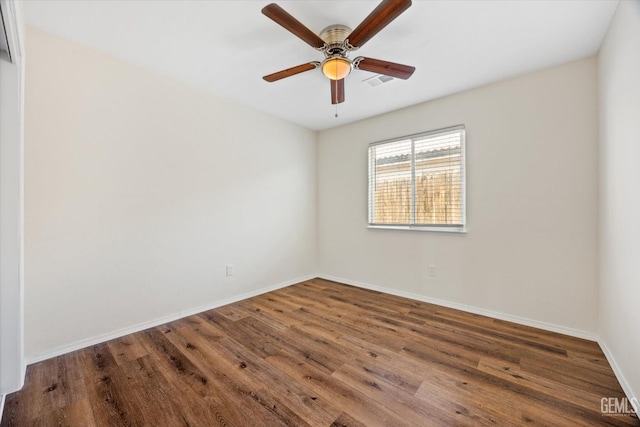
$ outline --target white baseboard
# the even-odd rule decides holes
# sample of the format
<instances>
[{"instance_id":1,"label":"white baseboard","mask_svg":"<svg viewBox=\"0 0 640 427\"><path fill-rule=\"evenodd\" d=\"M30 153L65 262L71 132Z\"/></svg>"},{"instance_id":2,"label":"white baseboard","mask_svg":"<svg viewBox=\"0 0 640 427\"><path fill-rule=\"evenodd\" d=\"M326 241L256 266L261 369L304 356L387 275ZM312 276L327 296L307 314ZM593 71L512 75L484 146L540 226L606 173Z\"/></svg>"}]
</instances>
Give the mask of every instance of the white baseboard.
<instances>
[{"instance_id":1,"label":"white baseboard","mask_svg":"<svg viewBox=\"0 0 640 427\"><path fill-rule=\"evenodd\" d=\"M318 277L315 273L283 282L256 290L220 300L201 306L193 308L144 322L114 331L60 346L38 354L27 357L27 364L32 364L101 343L130 334L138 332L186 317L246 299Z\"/></svg>"},{"instance_id":2,"label":"white baseboard","mask_svg":"<svg viewBox=\"0 0 640 427\"><path fill-rule=\"evenodd\" d=\"M598 339L598 343L602 350L615 375L619 382L629 401L633 406L636 413L640 413L639 410L639 403L640 395L634 393L630 384L623 375L621 370L615 359L603 339Z\"/></svg>"},{"instance_id":3,"label":"white baseboard","mask_svg":"<svg viewBox=\"0 0 640 427\"><path fill-rule=\"evenodd\" d=\"M549 323L539 321L522 317L506 314L477 307L411 293L384 287L338 277L324 274L320 274L320 278L372 290L442 306L484 316L528 326L592 341L598 341L597 335L589 332Z\"/></svg>"}]
</instances>

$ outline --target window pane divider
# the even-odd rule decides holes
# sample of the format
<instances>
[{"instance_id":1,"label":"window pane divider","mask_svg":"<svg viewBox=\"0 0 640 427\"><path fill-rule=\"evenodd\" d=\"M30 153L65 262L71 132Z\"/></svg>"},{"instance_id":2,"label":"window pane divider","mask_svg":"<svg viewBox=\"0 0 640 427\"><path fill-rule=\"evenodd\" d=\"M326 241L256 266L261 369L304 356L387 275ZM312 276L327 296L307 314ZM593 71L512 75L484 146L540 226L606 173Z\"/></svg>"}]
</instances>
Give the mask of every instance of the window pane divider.
<instances>
[{"instance_id":1,"label":"window pane divider","mask_svg":"<svg viewBox=\"0 0 640 427\"><path fill-rule=\"evenodd\" d=\"M412 138L411 143L411 177L410 181L411 193L411 198L410 207L411 211L410 220L410 224L415 224L416 220L416 209L415 207L416 203L415 180L415 142Z\"/></svg>"}]
</instances>

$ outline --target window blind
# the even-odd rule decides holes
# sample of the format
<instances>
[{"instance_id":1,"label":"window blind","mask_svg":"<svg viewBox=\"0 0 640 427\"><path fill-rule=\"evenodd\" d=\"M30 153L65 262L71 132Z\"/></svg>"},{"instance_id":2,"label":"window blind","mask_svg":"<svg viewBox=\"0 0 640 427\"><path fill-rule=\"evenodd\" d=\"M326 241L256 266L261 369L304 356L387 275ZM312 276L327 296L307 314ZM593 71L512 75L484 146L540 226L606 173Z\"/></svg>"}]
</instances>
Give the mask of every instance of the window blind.
<instances>
[{"instance_id":1,"label":"window blind","mask_svg":"<svg viewBox=\"0 0 640 427\"><path fill-rule=\"evenodd\" d=\"M454 127L371 144L369 148L369 186L368 190L369 224L383 226L431 227L450 227L463 228L465 223L465 179L464 174L465 130L463 126Z\"/></svg>"}]
</instances>

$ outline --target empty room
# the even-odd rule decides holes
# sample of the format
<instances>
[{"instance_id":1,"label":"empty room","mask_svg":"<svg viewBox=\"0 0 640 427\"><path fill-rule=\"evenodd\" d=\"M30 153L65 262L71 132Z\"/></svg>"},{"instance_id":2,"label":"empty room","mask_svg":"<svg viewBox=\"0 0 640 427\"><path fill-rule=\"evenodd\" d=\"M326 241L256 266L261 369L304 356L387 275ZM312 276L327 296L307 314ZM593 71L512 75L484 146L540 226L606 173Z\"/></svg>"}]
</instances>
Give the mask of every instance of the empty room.
<instances>
[{"instance_id":1,"label":"empty room","mask_svg":"<svg viewBox=\"0 0 640 427\"><path fill-rule=\"evenodd\" d=\"M301 1L143 0L0 0L0 426L453 426L457 425L640 426L640 223L640 0L413 0Z\"/></svg>"}]
</instances>

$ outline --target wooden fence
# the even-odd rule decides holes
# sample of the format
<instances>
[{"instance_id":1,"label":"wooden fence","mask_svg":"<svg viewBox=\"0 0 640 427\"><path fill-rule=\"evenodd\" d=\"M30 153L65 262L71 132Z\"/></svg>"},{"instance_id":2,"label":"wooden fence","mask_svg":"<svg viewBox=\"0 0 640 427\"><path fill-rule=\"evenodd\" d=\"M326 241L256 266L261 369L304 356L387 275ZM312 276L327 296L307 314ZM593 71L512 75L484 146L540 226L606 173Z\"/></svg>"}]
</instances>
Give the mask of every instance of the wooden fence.
<instances>
[{"instance_id":1,"label":"wooden fence","mask_svg":"<svg viewBox=\"0 0 640 427\"><path fill-rule=\"evenodd\" d=\"M415 224L461 224L461 177L459 172L451 170L424 174L416 177L416 201ZM380 176L377 181L374 196L374 222L385 224L406 224L411 222L411 183L409 178L384 179Z\"/></svg>"}]
</instances>

